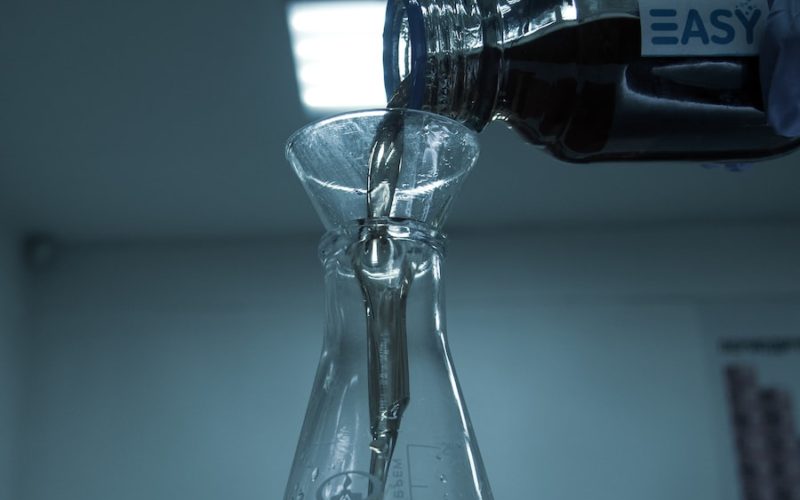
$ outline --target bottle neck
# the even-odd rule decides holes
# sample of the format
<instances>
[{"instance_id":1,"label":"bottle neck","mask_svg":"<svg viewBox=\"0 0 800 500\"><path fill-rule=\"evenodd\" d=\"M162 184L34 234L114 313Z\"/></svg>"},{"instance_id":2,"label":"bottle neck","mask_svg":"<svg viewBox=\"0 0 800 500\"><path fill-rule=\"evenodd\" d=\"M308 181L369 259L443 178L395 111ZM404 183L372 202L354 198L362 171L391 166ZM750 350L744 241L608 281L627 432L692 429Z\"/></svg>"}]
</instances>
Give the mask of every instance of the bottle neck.
<instances>
[{"instance_id":1,"label":"bottle neck","mask_svg":"<svg viewBox=\"0 0 800 500\"><path fill-rule=\"evenodd\" d=\"M452 118L476 130L481 130L492 118L501 78L502 60L499 42L501 19L494 0L391 0L388 5L384 35L384 69L386 89L390 107L405 107L429 111Z\"/></svg>"},{"instance_id":2,"label":"bottle neck","mask_svg":"<svg viewBox=\"0 0 800 500\"><path fill-rule=\"evenodd\" d=\"M428 258L435 253L441 257L444 253L445 235L429 225L408 219L381 218L355 221L350 225L331 230L323 236L319 246L319 256L324 266L333 260L341 260L345 263L345 267L352 267L352 258L348 254L356 243L365 241L375 234L384 234L394 240L406 242L413 246L426 249L422 254L423 258ZM417 260L421 255L416 255Z\"/></svg>"}]
</instances>

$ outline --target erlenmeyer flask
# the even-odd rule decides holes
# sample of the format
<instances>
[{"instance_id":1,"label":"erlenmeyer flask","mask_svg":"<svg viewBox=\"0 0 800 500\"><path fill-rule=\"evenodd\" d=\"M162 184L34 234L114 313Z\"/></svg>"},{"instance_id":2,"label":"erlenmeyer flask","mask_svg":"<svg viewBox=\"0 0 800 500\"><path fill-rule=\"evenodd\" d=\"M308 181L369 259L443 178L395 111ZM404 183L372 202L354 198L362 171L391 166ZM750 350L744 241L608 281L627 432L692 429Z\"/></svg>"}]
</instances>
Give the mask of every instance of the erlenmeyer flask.
<instances>
[{"instance_id":1,"label":"erlenmeyer flask","mask_svg":"<svg viewBox=\"0 0 800 500\"><path fill-rule=\"evenodd\" d=\"M325 274L326 324L322 354L284 498L288 500L338 500L429 499L492 500L492 496L452 362L446 338L442 282L443 235L439 232L455 194L479 154L475 134L456 122L428 113L404 110L380 110L333 117L302 129L289 140L286 153L328 230L319 248ZM370 154L376 132L389 113L402 113L404 144L401 167L388 218L367 218L367 190Z\"/></svg>"}]
</instances>

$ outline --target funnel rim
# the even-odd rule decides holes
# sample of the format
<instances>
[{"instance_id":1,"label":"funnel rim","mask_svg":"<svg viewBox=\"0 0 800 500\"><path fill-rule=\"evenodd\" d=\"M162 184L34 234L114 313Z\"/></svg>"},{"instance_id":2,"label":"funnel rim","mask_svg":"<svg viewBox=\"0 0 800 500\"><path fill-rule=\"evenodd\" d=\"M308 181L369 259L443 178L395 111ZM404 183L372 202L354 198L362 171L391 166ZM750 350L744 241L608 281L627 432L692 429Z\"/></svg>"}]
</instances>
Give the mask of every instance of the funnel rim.
<instances>
[{"instance_id":1,"label":"funnel rim","mask_svg":"<svg viewBox=\"0 0 800 500\"><path fill-rule=\"evenodd\" d=\"M412 115L421 116L426 116L431 119L455 128L459 129L465 134L470 137L470 141L477 142L477 133L462 123L445 116L427 111L403 108L375 108L370 109L346 112L319 119L311 122L292 133L287 140L285 148L285 157L287 161L291 162L290 152L299 137L307 134L311 131L322 127L332 123L364 117L379 116L392 112L398 111Z\"/></svg>"}]
</instances>

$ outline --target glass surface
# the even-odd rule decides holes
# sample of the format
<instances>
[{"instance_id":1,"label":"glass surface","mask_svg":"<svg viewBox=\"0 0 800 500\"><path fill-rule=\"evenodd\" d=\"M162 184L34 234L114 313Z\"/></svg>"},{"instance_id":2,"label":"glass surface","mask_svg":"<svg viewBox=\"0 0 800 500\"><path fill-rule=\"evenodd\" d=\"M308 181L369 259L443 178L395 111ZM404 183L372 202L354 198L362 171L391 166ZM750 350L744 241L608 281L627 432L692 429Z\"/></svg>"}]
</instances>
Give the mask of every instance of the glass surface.
<instances>
[{"instance_id":1,"label":"glass surface","mask_svg":"<svg viewBox=\"0 0 800 500\"><path fill-rule=\"evenodd\" d=\"M442 278L444 236L438 231L466 174L473 165L478 153L473 132L445 118L420 112L395 110L366 112L338 117L309 126L291 138L286 152L329 230L319 248L325 274L326 326L320 361L285 495L285 500L378 500L400 498L420 500L492 500L492 496L452 362L446 338ZM368 194L383 187L370 189L370 163L380 145L380 128L402 118L403 146L396 150L402 157L398 172L380 179L397 177L387 211L392 217L368 217Z\"/></svg>"}]
</instances>

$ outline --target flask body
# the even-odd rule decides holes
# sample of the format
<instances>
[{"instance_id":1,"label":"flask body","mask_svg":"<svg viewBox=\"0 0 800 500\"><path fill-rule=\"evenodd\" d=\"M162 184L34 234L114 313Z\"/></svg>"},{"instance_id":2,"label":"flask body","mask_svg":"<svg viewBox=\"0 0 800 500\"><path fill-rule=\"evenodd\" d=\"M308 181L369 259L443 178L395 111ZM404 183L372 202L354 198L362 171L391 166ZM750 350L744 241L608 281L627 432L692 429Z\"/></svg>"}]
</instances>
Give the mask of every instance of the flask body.
<instances>
[{"instance_id":1,"label":"flask body","mask_svg":"<svg viewBox=\"0 0 800 500\"><path fill-rule=\"evenodd\" d=\"M441 277L443 239L424 225L394 220L330 231L319 247L325 273L326 318L325 337L315 381L285 495L286 500L334 500L347 499L380 500L393 498L488 500L492 499L481 458L455 373L446 338ZM404 365L407 397L397 415L382 416L397 419L396 435L387 460L376 462L376 452L384 453L388 450L376 450L376 426L374 402L370 400L370 357L382 355L369 340L364 289L353 261L364 246L364 234L377 225L391 237L398 254L386 276L390 276L401 268L412 270L405 295L398 313L402 315L405 353Z\"/></svg>"},{"instance_id":2,"label":"flask body","mask_svg":"<svg viewBox=\"0 0 800 500\"><path fill-rule=\"evenodd\" d=\"M491 120L503 120L527 140L560 159L573 162L644 160L692 160L699 161L748 160L783 154L800 146L800 138L781 137L768 123L759 72L758 55L681 55L680 41L672 55L645 56L640 4L636 0L564 1L521 0L517 2L472 0L450 0L450 9L434 8L434 1L425 0L416 11L398 2L387 15L385 66L388 93L396 95L395 86L414 71L425 74L426 88L405 94L423 94L419 107L454 118L480 131ZM481 36L460 37L440 28L444 24L463 25L476 16L456 21L461 12L479 12ZM427 58L411 58L396 48L408 46L426 52ZM403 29L407 24L396 19L420 18L414 25L425 25L425 32ZM390 44L397 37L408 39L409 44ZM759 12L755 20L767 18L767 12ZM458 63L441 64L442 59Z\"/></svg>"}]
</instances>

